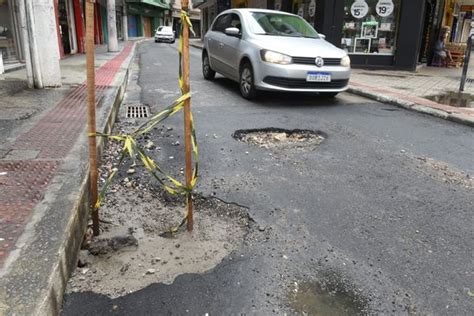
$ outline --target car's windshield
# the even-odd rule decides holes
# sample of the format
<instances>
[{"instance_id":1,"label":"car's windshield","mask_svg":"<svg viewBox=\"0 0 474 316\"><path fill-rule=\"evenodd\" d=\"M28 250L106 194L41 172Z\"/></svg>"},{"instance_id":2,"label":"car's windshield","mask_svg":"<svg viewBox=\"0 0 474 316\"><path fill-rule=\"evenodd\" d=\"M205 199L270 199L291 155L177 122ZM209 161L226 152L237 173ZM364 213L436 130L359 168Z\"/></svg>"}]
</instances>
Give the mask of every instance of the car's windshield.
<instances>
[{"instance_id":1,"label":"car's windshield","mask_svg":"<svg viewBox=\"0 0 474 316\"><path fill-rule=\"evenodd\" d=\"M171 27L164 26L160 26L157 30L159 32L170 32L172 31Z\"/></svg>"},{"instance_id":2,"label":"car's windshield","mask_svg":"<svg viewBox=\"0 0 474 316\"><path fill-rule=\"evenodd\" d=\"M270 35L283 36L298 37L319 38L318 33L303 19L298 16L274 13L260 12L253 12L250 27L251 31L255 34Z\"/></svg>"}]
</instances>

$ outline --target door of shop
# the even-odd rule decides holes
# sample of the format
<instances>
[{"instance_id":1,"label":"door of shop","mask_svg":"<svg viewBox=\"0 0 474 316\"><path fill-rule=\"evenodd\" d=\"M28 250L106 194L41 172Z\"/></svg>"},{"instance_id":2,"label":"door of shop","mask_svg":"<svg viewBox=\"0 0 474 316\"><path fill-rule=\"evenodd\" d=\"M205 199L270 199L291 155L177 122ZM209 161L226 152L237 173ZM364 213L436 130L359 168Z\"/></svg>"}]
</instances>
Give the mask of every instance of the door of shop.
<instances>
[{"instance_id":1,"label":"door of shop","mask_svg":"<svg viewBox=\"0 0 474 316\"><path fill-rule=\"evenodd\" d=\"M128 15L128 33L129 37L138 37L137 26L137 17L134 15Z\"/></svg>"},{"instance_id":2,"label":"door of shop","mask_svg":"<svg viewBox=\"0 0 474 316\"><path fill-rule=\"evenodd\" d=\"M63 49L63 54L72 54L77 53L77 43L75 31L74 10L72 0L58 0L58 11L59 31L61 38L61 42Z\"/></svg>"},{"instance_id":3,"label":"door of shop","mask_svg":"<svg viewBox=\"0 0 474 316\"><path fill-rule=\"evenodd\" d=\"M144 32L145 32L144 36L147 37L152 37L152 30L151 19L148 17L144 17Z\"/></svg>"}]
</instances>

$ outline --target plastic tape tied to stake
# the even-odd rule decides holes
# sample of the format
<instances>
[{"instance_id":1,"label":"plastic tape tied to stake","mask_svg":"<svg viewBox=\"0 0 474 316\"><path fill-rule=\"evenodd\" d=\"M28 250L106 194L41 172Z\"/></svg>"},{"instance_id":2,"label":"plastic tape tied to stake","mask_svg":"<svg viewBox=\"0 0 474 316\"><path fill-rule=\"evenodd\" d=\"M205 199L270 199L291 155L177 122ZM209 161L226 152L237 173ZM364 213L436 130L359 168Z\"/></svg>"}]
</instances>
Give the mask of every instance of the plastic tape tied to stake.
<instances>
[{"instance_id":1,"label":"plastic tape tied to stake","mask_svg":"<svg viewBox=\"0 0 474 316\"><path fill-rule=\"evenodd\" d=\"M184 92L182 71L183 31L183 22L188 25L192 34L194 34L188 12L181 10L181 26L179 38L179 84L182 95L169 106L151 118L140 126L133 132L129 134L120 134L116 135L97 133L89 134L90 137L102 137L122 142L123 145L118 164L112 171L107 178L99 195L95 207L97 211L100 207L103 199L109 186L117 173L119 167L122 163L125 157L129 156L133 161L138 157L145 167L167 192L174 195L183 195L187 197L191 194L196 184L198 177L198 145L197 145L194 121L191 113L191 136L192 150L195 164L193 170L191 183L189 187L162 170L156 162L150 157L146 153L137 143L136 138L147 133L151 130L158 124L183 109L186 100L191 99L190 92ZM168 230L172 233L176 232L186 221L186 216L178 226Z\"/></svg>"}]
</instances>

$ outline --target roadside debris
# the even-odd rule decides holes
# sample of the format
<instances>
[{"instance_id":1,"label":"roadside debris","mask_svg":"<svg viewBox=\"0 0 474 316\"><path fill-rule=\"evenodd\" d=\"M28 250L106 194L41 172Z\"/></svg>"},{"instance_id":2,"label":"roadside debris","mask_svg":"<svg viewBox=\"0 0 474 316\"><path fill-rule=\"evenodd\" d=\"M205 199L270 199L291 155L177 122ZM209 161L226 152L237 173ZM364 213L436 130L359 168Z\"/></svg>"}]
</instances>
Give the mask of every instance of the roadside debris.
<instances>
[{"instance_id":1,"label":"roadside debris","mask_svg":"<svg viewBox=\"0 0 474 316\"><path fill-rule=\"evenodd\" d=\"M263 148L292 147L302 148L305 147L319 145L325 140L325 136L320 132L308 130L289 130L270 128L264 128L266 129L244 130L239 130L234 133L233 137L238 140L244 142Z\"/></svg>"}]
</instances>

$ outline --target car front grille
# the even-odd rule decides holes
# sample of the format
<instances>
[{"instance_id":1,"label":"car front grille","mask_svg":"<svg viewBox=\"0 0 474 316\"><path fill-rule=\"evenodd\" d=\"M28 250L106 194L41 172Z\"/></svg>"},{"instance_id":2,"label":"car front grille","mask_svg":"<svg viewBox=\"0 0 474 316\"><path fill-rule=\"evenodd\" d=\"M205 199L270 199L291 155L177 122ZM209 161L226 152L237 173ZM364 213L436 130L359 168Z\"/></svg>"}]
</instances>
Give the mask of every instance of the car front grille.
<instances>
[{"instance_id":1,"label":"car front grille","mask_svg":"<svg viewBox=\"0 0 474 316\"><path fill-rule=\"evenodd\" d=\"M347 86L349 81L348 79L338 80L333 80L330 82L308 82L304 79L298 79L268 76L264 78L263 82L271 85L278 86L283 88L298 89L339 89L343 88Z\"/></svg>"},{"instance_id":2,"label":"car front grille","mask_svg":"<svg viewBox=\"0 0 474 316\"><path fill-rule=\"evenodd\" d=\"M316 57L292 57L292 59L293 63L298 64L304 64L315 65L315 61ZM339 58L323 58L325 67L326 66L340 66L341 64L341 59Z\"/></svg>"}]
</instances>

